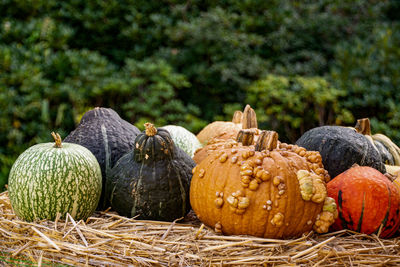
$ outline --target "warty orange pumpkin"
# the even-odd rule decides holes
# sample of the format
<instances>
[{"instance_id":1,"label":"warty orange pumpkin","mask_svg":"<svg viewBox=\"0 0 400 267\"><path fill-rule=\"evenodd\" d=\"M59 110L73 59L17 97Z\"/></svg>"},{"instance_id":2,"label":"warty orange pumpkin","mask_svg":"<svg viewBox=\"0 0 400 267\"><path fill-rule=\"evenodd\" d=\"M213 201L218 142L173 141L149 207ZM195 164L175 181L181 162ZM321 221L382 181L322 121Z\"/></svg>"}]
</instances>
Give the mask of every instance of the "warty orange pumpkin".
<instances>
[{"instance_id":1,"label":"warty orange pumpkin","mask_svg":"<svg viewBox=\"0 0 400 267\"><path fill-rule=\"evenodd\" d=\"M269 238L289 238L298 236L313 229L318 233L327 232L337 215L336 204L332 198L327 197L326 184L329 179L329 175L323 167L321 157L318 152L307 151L302 147L278 142L278 133L271 131L262 131L254 146L254 131L248 130L241 130L240 134L241 138L240 142L231 142L207 156L204 160L193 169L193 177L191 182L190 199L192 207L196 214L203 223L225 234L243 234Z\"/></svg>"},{"instance_id":2,"label":"warty orange pumpkin","mask_svg":"<svg viewBox=\"0 0 400 267\"><path fill-rule=\"evenodd\" d=\"M240 130L245 129L252 129L254 132L254 137L253 141L256 141L261 131L257 127L257 120L255 111L249 106L251 105L246 105L244 112L238 111L235 112L233 120L237 120L241 122L231 129L231 122L223 122L223 124L217 124L218 122L211 123L200 132L197 137L201 139L203 134L212 131L215 126L216 132L212 133L207 141L205 146L197 149L194 154L193 160L198 164L210 154L214 151L230 144L225 144L227 143L235 142ZM225 125L224 127L220 127L217 125Z\"/></svg>"}]
</instances>

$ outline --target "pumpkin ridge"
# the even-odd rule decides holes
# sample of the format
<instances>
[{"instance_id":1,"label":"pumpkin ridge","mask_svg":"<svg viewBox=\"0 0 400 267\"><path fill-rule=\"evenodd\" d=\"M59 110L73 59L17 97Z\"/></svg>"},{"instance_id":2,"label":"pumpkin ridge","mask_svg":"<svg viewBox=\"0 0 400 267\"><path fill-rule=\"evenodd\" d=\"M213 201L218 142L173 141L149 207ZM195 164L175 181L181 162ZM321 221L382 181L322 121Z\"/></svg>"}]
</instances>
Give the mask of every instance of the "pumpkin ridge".
<instances>
[{"instance_id":1,"label":"pumpkin ridge","mask_svg":"<svg viewBox=\"0 0 400 267\"><path fill-rule=\"evenodd\" d=\"M182 201L182 217L186 216L185 215L186 207L187 203L186 192L183 185L181 173L179 169L175 172L177 176L179 183L181 195ZM168 155L170 155L170 159L169 160L172 165L176 165L172 158L171 154ZM174 167L174 169L177 169L175 166Z\"/></svg>"},{"instance_id":2,"label":"pumpkin ridge","mask_svg":"<svg viewBox=\"0 0 400 267\"><path fill-rule=\"evenodd\" d=\"M291 222L293 227L292 227L290 232L288 232L288 236L290 234L294 234L298 231L298 227L304 225L305 221L305 220L304 216L294 216L293 221ZM293 165L294 165L297 170L305 169L305 166L301 166L297 160L295 153L290 152L288 153L292 156L288 157L288 158ZM301 208L297 207L297 214L305 214L306 211L307 213L307 205L302 201L298 201L298 204L296 201L296 205L297 205L301 204ZM298 180L292 179L290 179L293 185L290 186L290 188L300 187ZM300 192L296 191L295 193L300 200L302 198Z\"/></svg>"},{"instance_id":3,"label":"pumpkin ridge","mask_svg":"<svg viewBox=\"0 0 400 267\"><path fill-rule=\"evenodd\" d=\"M270 153L270 157L266 157L269 158L272 160L272 164L268 166L270 167L269 168L273 167L272 172L270 170L271 176L271 181L269 182L270 186L270 200L273 202L271 206L272 206L272 208L268 213L267 225L268 223L269 225L274 216L274 212L273 211L278 209L274 206L277 205L274 203L278 200L275 197L278 192L277 193L276 187L272 184L273 177L279 176L279 170L277 167L276 161L275 160L272 156L273 153ZM267 235L269 235L273 232L275 232L273 228L274 227L267 227L268 230Z\"/></svg>"},{"instance_id":4,"label":"pumpkin ridge","mask_svg":"<svg viewBox=\"0 0 400 267\"><path fill-rule=\"evenodd\" d=\"M391 192L389 188L388 189L387 187L389 196L388 199L388 207L384 218L381 222L378 227L374 232L374 234L378 234L381 227L383 229L385 226L386 228L386 222L387 224L390 213L391 201L390 199L391 193ZM382 232L381 233L382 235Z\"/></svg>"},{"instance_id":5,"label":"pumpkin ridge","mask_svg":"<svg viewBox=\"0 0 400 267\"><path fill-rule=\"evenodd\" d=\"M349 223L352 224L351 221L351 217L349 214L350 220L349 222L344 218L343 211L343 194L342 190L339 190L338 193L338 216L341 220L342 228L344 229L348 229L348 227Z\"/></svg>"},{"instance_id":6,"label":"pumpkin ridge","mask_svg":"<svg viewBox=\"0 0 400 267\"><path fill-rule=\"evenodd\" d=\"M201 207L210 205L214 206L213 200L215 199L214 190L218 190L220 182L219 180L221 176L219 175L217 179L213 179L210 183L210 177L213 177L213 173L219 171L217 167L211 170L210 169L205 172L204 177L200 178L199 182L199 187L203 187L207 189L203 191L203 195L198 197L197 200ZM218 214L213 207L213 209L205 209L201 211L201 218L210 218L209 224L212 226L219 222L224 226L223 218L217 218L216 214ZM226 202L224 205L220 208L224 208L226 206ZM202 204L201 200L205 201ZM206 160L211 161L210 158ZM211 154L214 155L215 151ZM224 228L221 229L224 231Z\"/></svg>"},{"instance_id":7,"label":"pumpkin ridge","mask_svg":"<svg viewBox=\"0 0 400 267\"><path fill-rule=\"evenodd\" d=\"M111 169L111 152L108 143L108 137L106 128L104 124L101 124L101 129L102 137L104 142L105 160L105 172L107 178ZM105 202L106 198L104 198L104 202ZM104 193L103 191L102 193ZM102 203L104 204L106 203Z\"/></svg>"},{"instance_id":8,"label":"pumpkin ridge","mask_svg":"<svg viewBox=\"0 0 400 267\"><path fill-rule=\"evenodd\" d=\"M363 218L365 206L365 197L366 195L364 191L363 196L363 200L362 205L361 212L358 222L356 230L357 232L361 232L361 230Z\"/></svg>"},{"instance_id":9,"label":"pumpkin ridge","mask_svg":"<svg viewBox=\"0 0 400 267\"><path fill-rule=\"evenodd\" d=\"M228 179L226 178L229 176L225 176L221 175L219 177L218 179L214 179L214 188L218 188L216 183L221 184L219 179L223 179L223 185L221 191L225 195L223 196L224 202L224 204L222 208L226 208L224 209L230 208L226 205L229 205L226 200L230 192L225 189L229 188L229 184L227 184ZM212 216L214 216L218 217L218 221L217 219L215 223L220 222L222 227L222 231L224 232L224 224L226 228L226 223L222 222L225 218L222 217L222 213L218 212L218 210L214 209L213 210ZM209 177L215 177L214 172L220 172L221 170L222 164L221 166L217 168L213 168ZM229 175L234 175L235 173L235 169L237 168L230 168L230 172ZM233 218L228 218L228 223L233 220ZM230 217L234 216L232 211L231 213L230 211ZM210 173L210 170L206 171ZM239 157L238 162L240 159ZM220 178L220 177L222 177L224 178ZM225 191L225 192L222 191L226 190ZM219 152L214 152L217 153Z\"/></svg>"},{"instance_id":10,"label":"pumpkin ridge","mask_svg":"<svg viewBox=\"0 0 400 267\"><path fill-rule=\"evenodd\" d=\"M269 234L268 229L270 229L270 227L267 227L267 225L272 219L271 214L272 208L269 212L267 209L266 214L266 218L265 223L263 227L263 232L262 236L265 237ZM271 164L269 164L270 168L269 171L272 177L274 176L275 170L271 168L275 167L274 163L275 163L273 159L270 157L266 157L263 159L262 166L265 166L267 163L264 162L267 161L271 160L274 162ZM273 185L271 182L267 182L264 184L266 184L268 192L268 197L267 199L272 201L272 189ZM271 208L273 204L274 203L272 203Z\"/></svg>"},{"instance_id":11,"label":"pumpkin ridge","mask_svg":"<svg viewBox=\"0 0 400 267\"><path fill-rule=\"evenodd\" d=\"M389 221L390 212L391 204L391 198L392 192L389 186L387 185L386 185L388 192L388 207L387 212L384 219L381 223L382 224L384 229ZM388 229L385 230L391 230L386 234L385 232L384 236L390 236L396 232L398 227L397 228L395 224ZM378 229L379 231L379 228Z\"/></svg>"},{"instance_id":12,"label":"pumpkin ridge","mask_svg":"<svg viewBox=\"0 0 400 267\"><path fill-rule=\"evenodd\" d=\"M231 185L226 183L228 180L227 175L221 175L219 176L224 178L224 185L227 187L223 187L225 190L224 194L224 198L226 202L222 208L226 209L229 216L224 217L220 218L219 222L221 223L222 229L223 232L227 231L229 234L233 233L237 231L236 227L240 229L242 223L239 220L238 224L232 226L230 222L237 220L235 217L239 216L232 211L231 212L227 199L229 195L237 191L237 189L235 188L231 188ZM220 173L225 171L225 169L222 164L218 163L218 167L213 169L209 177L215 177L215 173ZM236 171L232 171L238 168L236 165L234 168L231 168L231 172L234 176L235 172ZM214 214L219 212L215 209L212 210L215 211L211 214L214 216L216 215ZM214 182L218 182L219 184L219 180L215 179ZM215 152L215 155L218 155L218 152ZM219 160L217 156L215 161ZM238 160L239 162L240 158L240 156ZM216 223L218 222L217 220ZM227 227L228 224L228 229ZM223 229L225 228L226 230Z\"/></svg>"},{"instance_id":13,"label":"pumpkin ridge","mask_svg":"<svg viewBox=\"0 0 400 267\"><path fill-rule=\"evenodd\" d=\"M137 182L134 183L132 188L131 193L134 197L133 206L132 204L131 212L130 216L132 217L136 215L136 209L140 201L139 199L141 195L136 193L139 192L140 188L142 185L142 181L144 176L143 171L144 165L143 161L141 162L136 162L141 165L138 173L138 178ZM153 163L155 167L155 162L153 162ZM147 141L148 140L144 141L147 142ZM135 194L132 193L134 192Z\"/></svg>"},{"instance_id":14,"label":"pumpkin ridge","mask_svg":"<svg viewBox=\"0 0 400 267\"><path fill-rule=\"evenodd\" d=\"M278 229L278 237L282 237L284 236L284 232L287 228L284 224L289 223L287 213L290 213L289 212L291 208L289 205L289 209L287 209L288 203L287 199L288 199L287 195L288 193L286 189L284 195L279 195L279 189L277 194L281 197L275 197L275 201L279 200L279 206L277 210L277 213L281 212L284 216L284 221L282 225ZM275 151L271 153L271 157L273 157L276 165L276 163L280 166L284 165L286 170L290 169L290 167L287 162L282 155L278 152ZM288 186L288 171L282 172L281 173L278 168L278 170L279 176L282 178L285 185Z\"/></svg>"}]
</instances>

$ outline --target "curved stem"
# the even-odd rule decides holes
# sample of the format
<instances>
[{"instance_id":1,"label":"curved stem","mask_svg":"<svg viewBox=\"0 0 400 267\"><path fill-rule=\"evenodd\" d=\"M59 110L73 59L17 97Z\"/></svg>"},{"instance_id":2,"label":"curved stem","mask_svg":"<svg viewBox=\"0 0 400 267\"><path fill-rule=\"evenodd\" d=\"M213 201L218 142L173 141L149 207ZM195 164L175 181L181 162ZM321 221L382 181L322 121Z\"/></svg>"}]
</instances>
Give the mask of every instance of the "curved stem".
<instances>
[{"instance_id":1,"label":"curved stem","mask_svg":"<svg viewBox=\"0 0 400 267\"><path fill-rule=\"evenodd\" d=\"M361 134L366 135L371 135L371 129L370 122L369 118L364 118L362 119L358 119L356 124L355 127L356 131Z\"/></svg>"},{"instance_id":2,"label":"curved stem","mask_svg":"<svg viewBox=\"0 0 400 267\"><path fill-rule=\"evenodd\" d=\"M59 148L63 147L62 146L62 141L61 137L58 133L52 132L51 134L54 139L55 143L54 147Z\"/></svg>"}]
</instances>

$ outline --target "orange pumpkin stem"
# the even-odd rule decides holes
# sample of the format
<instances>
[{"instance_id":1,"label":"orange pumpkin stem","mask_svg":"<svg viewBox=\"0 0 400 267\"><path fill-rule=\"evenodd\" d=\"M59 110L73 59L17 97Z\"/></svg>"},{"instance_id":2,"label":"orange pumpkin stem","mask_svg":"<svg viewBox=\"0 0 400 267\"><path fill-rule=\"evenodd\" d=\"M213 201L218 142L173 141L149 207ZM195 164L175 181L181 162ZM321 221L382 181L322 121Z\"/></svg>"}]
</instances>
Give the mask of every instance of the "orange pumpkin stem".
<instances>
[{"instance_id":1,"label":"orange pumpkin stem","mask_svg":"<svg viewBox=\"0 0 400 267\"><path fill-rule=\"evenodd\" d=\"M370 122L369 118L364 118L362 119L358 119L356 124L355 127L356 131L361 134L366 135L371 135L371 129Z\"/></svg>"},{"instance_id":2,"label":"orange pumpkin stem","mask_svg":"<svg viewBox=\"0 0 400 267\"><path fill-rule=\"evenodd\" d=\"M255 147L256 151L261 151L266 150L271 151L277 148L278 144L278 139L279 137L277 132L273 131L267 131L263 130L260 135L258 139Z\"/></svg>"},{"instance_id":3,"label":"orange pumpkin stem","mask_svg":"<svg viewBox=\"0 0 400 267\"><path fill-rule=\"evenodd\" d=\"M151 123L146 123L144 124L145 128L145 134L148 136L153 136L157 134L157 130L153 124Z\"/></svg>"},{"instance_id":4,"label":"orange pumpkin stem","mask_svg":"<svg viewBox=\"0 0 400 267\"><path fill-rule=\"evenodd\" d=\"M243 112L242 121L242 129L258 128L256 114L254 110L247 104Z\"/></svg>"},{"instance_id":5,"label":"orange pumpkin stem","mask_svg":"<svg viewBox=\"0 0 400 267\"><path fill-rule=\"evenodd\" d=\"M55 143L54 147L59 148L63 147L62 146L62 141L61 137L58 133L52 132L51 134L54 139Z\"/></svg>"},{"instance_id":6,"label":"orange pumpkin stem","mask_svg":"<svg viewBox=\"0 0 400 267\"><path fill-rule=\"evenodd\" d=\"M255 132L251 130L247 129L244 129L240 130L237 136L237 142L241 142L244 146L249 146L253 144L253 143Z\"/></svg>"},{"instance_id":7,"label":"orange pumpkin stem","mask_svg":"<svg viewBox=\"0 0 400 267\"><path fill-rule=\"evenodd\" d=\"M232 121L233 123L238 124L242 123L243 112L241 111L235 111L233 116Z\"/></svg>"}]
</instances>

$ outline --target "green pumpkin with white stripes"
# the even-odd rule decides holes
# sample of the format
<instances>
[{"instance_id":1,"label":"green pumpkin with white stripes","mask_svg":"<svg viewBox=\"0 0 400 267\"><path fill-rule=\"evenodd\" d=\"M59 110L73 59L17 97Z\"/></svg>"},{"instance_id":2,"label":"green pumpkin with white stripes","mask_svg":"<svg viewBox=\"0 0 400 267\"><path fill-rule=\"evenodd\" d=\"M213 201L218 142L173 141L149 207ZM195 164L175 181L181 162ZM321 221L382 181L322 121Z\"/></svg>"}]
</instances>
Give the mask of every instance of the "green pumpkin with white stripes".
<instances>
[{"instance_id":1,"label":"green pumpkin with white stripes","mask_svg":"<svg viewBox=\"0 0 400 267\"><path fill-rule=\"evenodd\" d=\"M91 215L95 210L100 198L102 186L102 179L100 167L94 155L87 149L80 145L69 143L62 143L59 135L52 133L56 143L43 143L32 146L22 153L14 163L10 172L8 187L11 204L16 215L22 219L28 221L33 221L45 219L54 220L59 212L62 219L68 213L76 220L85 219Z\"/></svg>"}]
</instances>

